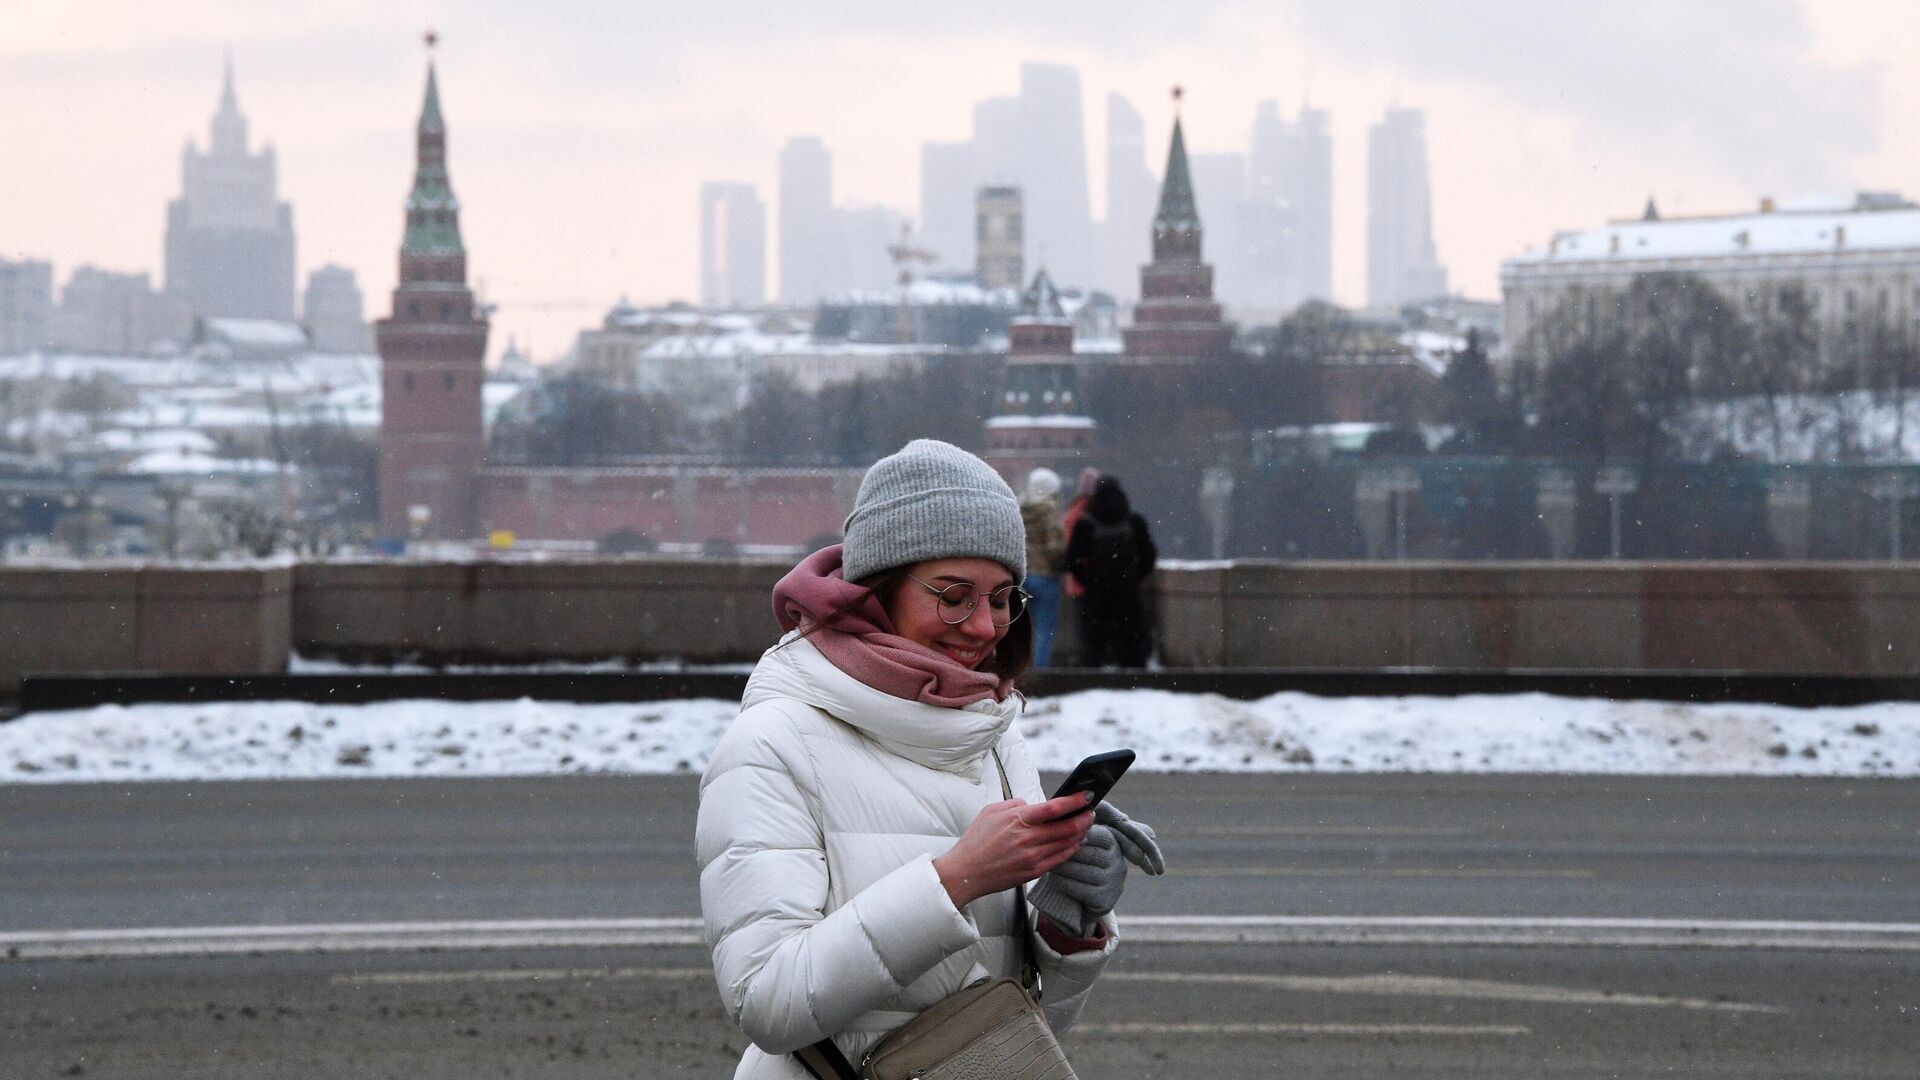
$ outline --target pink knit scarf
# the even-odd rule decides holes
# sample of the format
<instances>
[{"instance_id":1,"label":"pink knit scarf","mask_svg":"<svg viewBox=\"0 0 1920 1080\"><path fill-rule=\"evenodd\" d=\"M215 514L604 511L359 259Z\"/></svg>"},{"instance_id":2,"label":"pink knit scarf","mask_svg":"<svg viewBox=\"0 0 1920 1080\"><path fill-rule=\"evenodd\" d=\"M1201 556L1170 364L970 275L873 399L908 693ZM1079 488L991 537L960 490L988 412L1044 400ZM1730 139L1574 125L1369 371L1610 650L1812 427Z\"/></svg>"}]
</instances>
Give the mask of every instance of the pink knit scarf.
<instances>
[{"instance_id":1,"label":"pink knit scarf","mask_svg":"<svg viewBox=\"0 0 1920 1080\"><path fill-rule=\"evenodd\" d=\"M833 545L808 556L777 583L773 593L774 612L783 630L806 628L811 641L836 668L864 684L893 696L948 708L959 708L984 699L1003 700L1012 689L1012 682L985 671L971 669L936 651L898 635L878 596L843 578L841 545Z\"/></svg>"}]
</instances>

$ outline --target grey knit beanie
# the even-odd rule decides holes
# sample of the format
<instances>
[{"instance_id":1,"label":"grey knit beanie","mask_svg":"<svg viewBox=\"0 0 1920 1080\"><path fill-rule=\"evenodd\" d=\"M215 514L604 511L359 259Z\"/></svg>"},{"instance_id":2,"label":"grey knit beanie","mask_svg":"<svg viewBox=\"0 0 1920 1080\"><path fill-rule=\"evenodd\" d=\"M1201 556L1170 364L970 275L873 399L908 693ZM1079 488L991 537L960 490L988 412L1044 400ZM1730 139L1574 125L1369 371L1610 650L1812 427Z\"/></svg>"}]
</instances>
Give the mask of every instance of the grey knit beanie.
<instances>
[{"instance_id":1,"label":"grey knit beanie","mask_svg":"<svg viewBox=\"0 0 1920 1080\"><path fill-rule=\"evenodd\" d=\"M1004 565L1019 582L1026 577L1026 538L1018 501L1008 484L980 458L956 446L936 440L919 439L871 466L864 476L844 528L843 570L846 581L856 581L873 573L926 560L953 557L984 557Z\"/></svg>"}]
</instances>

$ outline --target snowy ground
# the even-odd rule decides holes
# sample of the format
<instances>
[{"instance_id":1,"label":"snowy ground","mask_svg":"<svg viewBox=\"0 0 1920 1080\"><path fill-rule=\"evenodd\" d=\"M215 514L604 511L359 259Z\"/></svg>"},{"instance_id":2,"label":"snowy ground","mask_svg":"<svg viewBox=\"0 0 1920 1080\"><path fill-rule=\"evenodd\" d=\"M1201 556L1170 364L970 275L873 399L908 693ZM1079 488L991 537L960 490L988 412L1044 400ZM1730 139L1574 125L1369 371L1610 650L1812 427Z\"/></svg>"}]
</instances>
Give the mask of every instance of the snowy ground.
<instances>
[{"instance_id":1,"label":"snowy ground","mask_svg":"<svg viewBox=\"0 0 1920 1080\"><path fill-rule=\"evenodd\" d=\"M1894 704L1806 709L1756 705L1689 705L1512 695L1450 698L1319 698L1290 692L1247 703L1213 696L1135 690L1088 692L1032 701L1021 724L1041 768L1063 771L1088 752L1127 745L1140 754L1138 768L1161 771L1380 772L1513 772L1883 776L1920 776L1920 705ZM0 782L27 782L697 772L738 707L733 701L703 700L629 704L576 704L520 700L477 703L405 701L345 707L285 702L120 706L28 714L0 727Z\"/></svg>"}]
</instances>

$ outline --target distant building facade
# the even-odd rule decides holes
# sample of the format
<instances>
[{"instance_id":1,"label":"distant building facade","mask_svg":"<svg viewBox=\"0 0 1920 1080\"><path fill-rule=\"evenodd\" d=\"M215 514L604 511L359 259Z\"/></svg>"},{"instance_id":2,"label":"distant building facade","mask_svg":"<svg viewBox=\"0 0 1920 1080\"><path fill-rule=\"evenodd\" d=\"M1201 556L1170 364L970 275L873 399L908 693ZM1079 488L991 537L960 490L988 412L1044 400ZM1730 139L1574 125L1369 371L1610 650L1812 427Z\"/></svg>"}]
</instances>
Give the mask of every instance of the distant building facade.
<instances>
[{"instance_id":1,"label":"distant building facade","mask_svg":"<svg viewBox=\"0 0 1920 1080\"><path fill-rule=\"evenodd\" d=\"M702 303L710 307L733 308L758 306L766 302L765 270L765 207L751 183L709 182L702 186L700 197L700 266Z\"/></svg>"},{"instance_id":2,"label":"distant building facade","mask_svg":"<svg viewBox=\"0 0 1920 1080\"><path fill-rule=\"evenodd\" d=\"M1233 326L1224 320L1221 305L1213 300L1213 268L1203 260L1201 223L1195 199L1181 122L1176 115L1158 206L1151 227L1153 261L1141 269L1140 299L1134 310L1133 324L1123 329L1125 361L1136 365L1175 366L1224 353L1232 346Z\"/></svg>"},{"instance_id":3,"label":"distant building facade","mask_svg":"<svg viewBox=\"0 0 1920 1080\"><path fill-rule=\"evenodd\" d=\"M478 532L477 478L485 452L482 392L488 324L467 284L467 260L459 225L459 206L450 185L446 147L447 131L440 106L434 67L429 63L424 101L416 129L416 172L406 206L405 229L399 257L400 280L393 293L392 314L378 322L376 332L382 371L382 418L379 447L380 535L435 540L469 540Z\"/></svg>"},{"instance_id":4,"label":"distant building facade","mask_svg":"<svg viewBox=\"0 0 1920 1080\"><path fill-rule=\"evenodd\" d=\"M810 305L826 295L846 287L845 277L836 270L841 257L834 250L835 223L834 218L832 157L822 140L816 137L795 137L787 141L779 156L779 295L784 304Z\"/></svg>"},{"instance_id":5,"label":"distant building facade","mask_svg":"<svg viewBox=\"0 0 1920 1080\"><path fill-rule=\"evenodd\" d=\"M1661 273L1696 274L1718 289L1756 323L1780 312L1786 292L1798 292L1818 333L1823 359L1829 360L1850 331L1861 332L1876 325L1920 336L1920 207L1893 193L1862 193L1850 201L1816 201L1778 206L1766 200L1756 212L1663 219L1651 201L1641 216L1596 228L1556 233L1547 244L1504 262L1501 266L1503 349L1497 354L1508 367L1517 358L1538 359L1540 332L1570 310L1580 318L1603 318L1609 295L1625 291L1639 275Z\"/></svg>"},{"instance_id":6,"label":"distant building facade","mask_svg":"<svg viewBox=\"0 0 1920 1080\"><path fill-rule=\"evenodd\" d=\"M1154 208L1155 178L1147 162L1144 122L1139 112L1122 96L1113 92L1107 98L1106 173L1106 213L1100 229L1101 247L1098 287L1116 297L1134 297L1140 269L1150 258L1150 236L1141 224L1150 221Z\"/></svg>"},{"instance_id":7,"label":"distant building facade","mask_svg":"<svg viewBox=\"0 0 1920 1080\"><path fill-rule=\"evenodd\" d=\"M315 350L333 353L363 353L371 347L371 330L364 317L363 296L353 269L329 264L311 272L304 292L302 308L303 320Z\"/></svg>"},{"instance_id":8,"label":"distant building facade","mask_svg":"<svg viewBox=\"0 0 1920 1080\"><path fill-rule=\"evenodd\" d=\"M832 279L838 285L829 295L848 289L884 289L895 282L897 271L889 249L901 240L903 217L898 211L881 205L863 205L837 208L831 219L833 226L829 250L836 273Z\"/></svg>"},{"instance_id":9,"label":"distant building facade","mask_svg":"<svg viewBox=\"0 0 1920 1080\"><path fill-rule=\"evenodd\" d=\"M1447 273L1438 260L1434 242L1425 117L1422 111L1393 108L1368 131L1368 306L1384 310L1447 295Z\"/></svg>"},{"instance_id":10,"label":"distant building facade","mask_svg":"<svg viewBox=\"0 0 1920 1080\"><path fill-rule=\"evenodd\" d=\"M1275 101L1262 101L1257 110L1248 156L1250 197L1257 205L1284 210L1285 236L1270 254L1263 251L1256 255L1256 266L1272 260L1280 307L1290 309L1309 299L1332 299L1332 210L1333 198L1331 125L1328 111L1303 107L1291 123L1283 118Z\"/></svg>"},{"instance_id":11,"label":"distant building facade","mask_svg":"<svg viewBox=\"0 0 1920 1080\"><path fill-rule=\"evenodd\" d=\"M974 221L974 195L981 187L1019 187L1027 207L1023 262L1031 265L1044 250L1046 262L1062 280L1085 285L1094 279L1097 250L1091 216L1079 71L1072 66L1029 62L1021 65L1019 94L986 99L974 105L971 138L963 143L929 143L922 147L921 217L924 239L942 256L941 265L953 270L972 265L958 254L973 243L954 244L954 225ZM1017 274L1008 286L1019 290L1025 279ZM953 255L943 245L957 247Z\"/></svg>"},{"instance_id":12,"label":"distant building facade","mask_svg":"<svg viewBox=\"0 0 1920 1080\"><path fill-rule=\"evenodd\" d=\"M250 152L246 118L239 112L229 58L222 94L205 153L189 142L182 155L182 195L168 205L165 245L165 290L181 298L193 316L225 316L292 321L295 317L295 238L290 205L277 197L277 158L271 144Z\"/></svg>"},{"instance_id":13,"label":"distant building facade","mask_svg":"<svg viewBox=\"0 0 1920 1080\"><path fill-rule=\"evenodd\" d=\"M975 168L972 142L928 142L921 146L919 243L936 256L938 268L950 271L972 270L975 266L974 215Z\"/></svg>"},{"instance_id":14,"label":"distant building facade","mask_svg":"<svg viewBox=\"0 0 1920 1080\"><path fill-rule=\"evenodd\" d=\"M980 188L976 196L975 228L976 280L984 289L1019 288L1024 272L1025 215L1022 189L1014 186L990 186Z\"/></svg>"},{"instance_id":15,"label":"distant building facade","mask_svg":"<svg viewBox=\"0 0 1920 1080\"><path fill-rule=\"evenodd\" d=\"M0 258L0 355L22 354L49 345L50 320L52 312L52 266L44 261L11 261Z\"/></svg>"},{"instance_id":16,"label":"distant building facade","mask_svg":"<svg viewBox=\"0 0 1920 1080\"><path fill-rule=\"evenodd\" d=\"M115 355L141 355L150 353L159 345L181 343L192 334L194 320L179 297L155 291L145 272L116 272L83 265L75 269L62 290L60 304L51 315L48 335L53 346L71 351Z\"/></svg>"}]
</instances>

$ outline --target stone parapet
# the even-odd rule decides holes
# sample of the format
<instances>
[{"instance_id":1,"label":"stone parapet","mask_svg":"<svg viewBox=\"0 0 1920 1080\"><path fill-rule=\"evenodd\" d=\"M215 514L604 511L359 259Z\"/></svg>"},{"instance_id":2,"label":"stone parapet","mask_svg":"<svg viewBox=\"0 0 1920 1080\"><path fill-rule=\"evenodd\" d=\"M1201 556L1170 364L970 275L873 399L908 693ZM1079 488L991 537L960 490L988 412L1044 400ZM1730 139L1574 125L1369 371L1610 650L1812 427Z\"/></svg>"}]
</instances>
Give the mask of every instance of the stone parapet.
<instances>
[{"instance_id":1,"label":"stone parapet","mask_svg":"<svg viewBox=\"0 0 1920 1080\"><path fill-rule=\"evenodd\" d=\"M1161 660L1167 667L1338 670L1733 672L1764 674L1920 675L1920 564L1535 562L1425 563L1243 562L1168 565L1151 578ZM26 673L256 674L283 671L292 653L362 662L574 664L605 660L749 663L778 638L769 594L788 566L784 561L623 559L575 561L381 562L232 567L0 567L0 697L11 696ZM1058 659L1071 662L1075 638L1068 611Z\"/></svg>"}]
</instances>

